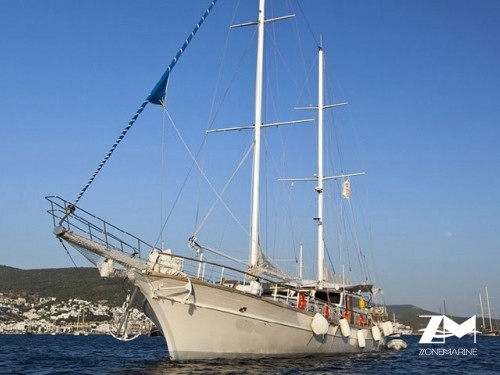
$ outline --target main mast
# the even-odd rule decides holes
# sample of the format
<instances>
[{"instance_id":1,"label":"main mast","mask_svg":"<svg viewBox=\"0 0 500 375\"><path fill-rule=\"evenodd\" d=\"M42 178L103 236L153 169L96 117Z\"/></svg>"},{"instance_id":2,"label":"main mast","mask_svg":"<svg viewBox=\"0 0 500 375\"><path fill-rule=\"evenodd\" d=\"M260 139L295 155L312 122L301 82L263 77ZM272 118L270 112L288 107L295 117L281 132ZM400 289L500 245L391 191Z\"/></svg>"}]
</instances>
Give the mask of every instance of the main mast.
<instances>
[{"instance_id":1,"label":"main mast","mask_svg":"<svg viewBox=\"0 0 500 375\"><path fill-rule=\"evenodd\" d=\"M219 129L207 131L206 133L247 129L253 129L254 135L253 171L251 193L251 220L249 253L249 267L255 271L258 263L260 247L259 228L260 185L260 165L261 143L261 133L262 129L270 126L275 126L283 124L310 121L307 120L277 123L264 125L262 122L263 84L264 29L265 23L279 21L293 17L293 15L278 17L266 20L265 17L265 0L259 0L259 13L258 20L254 22L247 22L231 26L232 28L248 26L258 26L258 34L255 85L255 103L254 122L253 126Z\"/></svg>"},{"instance_id":2,"label":"main mast","mask_svg":"<svg viewBox=\"0 0 500 375\"><path fill-rule=\"evenodd\" d=\"M263 63L264 41L265 9L265 0L259 0L258 34L256 73L255 98L254 136L254 150L253 167L252 190L251 228L250 251L250 266L253 267L257 266L259 251L259 218L260 168L262 109Z\"/></svg>"}]
</instances>

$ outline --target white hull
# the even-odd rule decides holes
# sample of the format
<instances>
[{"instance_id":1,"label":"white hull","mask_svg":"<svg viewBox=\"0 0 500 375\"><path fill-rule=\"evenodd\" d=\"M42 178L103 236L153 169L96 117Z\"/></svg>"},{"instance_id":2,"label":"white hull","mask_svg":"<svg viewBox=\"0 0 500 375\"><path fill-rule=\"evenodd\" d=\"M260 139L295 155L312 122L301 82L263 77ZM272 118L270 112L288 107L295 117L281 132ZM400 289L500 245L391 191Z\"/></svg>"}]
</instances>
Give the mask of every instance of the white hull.
<instances>
[{"instance_id":1,"label":"white hull","mask_svg":"<svg viewBox=\"0 0 500 375\"><path fill-rule=\"evenodd\" d=\"M384 338L378 342L374 340L368 327L363 329L366 343L364 348L360 348L358 340L358 329L351 327L350 337L343 337L338 325L331 323L326 335L315 335L310 327L315 313L302 311L273 301L272 297L259 297L232 289L203 282L192 282L192 293L184 304L183 302L190 292L184 287L186 280L168 276L154 276L136 273L135 283L146 300L142 305L145 311L162 330L167 343L170 358L176 360L226 358L248 358L276 356L306 356L318 354L350 353L379 351L385 347Z\"/></svg>"}]
</instances>

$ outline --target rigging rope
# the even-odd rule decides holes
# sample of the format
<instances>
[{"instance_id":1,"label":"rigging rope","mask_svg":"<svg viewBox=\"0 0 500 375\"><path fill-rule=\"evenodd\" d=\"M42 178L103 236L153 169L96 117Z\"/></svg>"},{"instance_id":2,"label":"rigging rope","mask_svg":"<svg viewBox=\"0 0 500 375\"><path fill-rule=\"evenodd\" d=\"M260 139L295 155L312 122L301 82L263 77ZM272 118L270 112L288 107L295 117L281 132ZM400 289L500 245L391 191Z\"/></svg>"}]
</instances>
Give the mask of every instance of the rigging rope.
<instances>
[{"instance_id":1,"label":"rigging rope","mask_svg":"<svg viewBox=\"0 0 500 375\"><path fill-rule=\"evenodd\" d=\"M74 206L79 202L83 195L92 183L97 175L113 153L118 145L130 129L144 109L148 103L157 104L164 106L165 104L165 92L168 79L171 71L178 61L181 55L185 50L198 30L201 26L217 1L218 0L212 0L210 5L205 12L174 57L166 70L151 92L141 105L120 135L101 162L87 183L81 191L74 203L68 211L68 214L74 210Z\"/></svg>"},{"instance_id":2,"label":"rigging rope","mask_svg":"<svg viewBox=\"0 0 500 375\"><path fill-rule=\"evenodd\" d=\"M141 105L135 114L121 133L115 142L106 155L102 160L97 168L93 174L79 194L77 198L74 203L75 206L80 200L83 195L90 186L99 172L111 156L118 145L123 139L144 109L149 101L146 99Z\"/></svg>"},{"instance_id":3,"label":"rigging rope","mask_svg":"<svg viewBox=\"0 0 500 375\"><path fill-rule=\"evenodd\" d=\"M222 95L220 103L216 106L216 95L219 89L220 84L225 61L226 61L227 52L229 47L230 35L230 29L228 29L225 40L224 47L219 68L210 111L207 129L212 129L214 123L220 111L232 85L236 78L236 73L242 65L243 60L250 48L250 42L254 37L250 38L245 49L243 54L240 59L235 70L232 74L228 84ZM208 214L206 215L201 224L199 224L199 214L201 194L197 194L198 198L196 215L195 216L195 223L194 237L203 226L203 222L208 218ZM207 137L207 133L205 133L205 137L196 156L197 160L200 152L205 152L206 148L205 148ZM235 18L240 4L239 1L232 16L230 24L234 24ZM203 177L200 173L200 179L198 184L200 188ZM204 157L202 157L202 166L203 164ZM257 31L255 29L254 35Z\"/></svg>"},{"instance_id":4,"label":"rigging rope","mask_svg":"<svg viewBox=\"0 0 500 375\"><path fill-rule=\"evenodd\" d=\"M79 267L76 264L70 253L64 243L62 239L59 238L59 240L73 264L76 269L77 269L79 274L81 274Z\"/></svg>"},{"instance_id":5,"label":"rigging rope","mask_svg":"<svg viewBox=\"0 0 500 375\"><path fill-rule=\"evenodd\" d=\"M182 143L191 158L193 164L198 170L205 180L210 188L216 196L218 201L220 201L227 211L240 226L242 228L244 228L240 221L237 218L222 198L221 194L217 190L211 182L203 169L198 162L196 158L191 151L182 136L169 112L165 108L165 111L171 123L171 124Z\"/></svg>"},{"instance_id":6,"label":"rigging rope","mask_svg":"<svg viewBox=\"0 0 500 375\"><path fill-rule=\"evenodd\" d=\"M160 184L161 188L160 189L160 231L159 238L155 246L157 245L158 241L160 241L160 249L163 250L163 218L164 202L164 198L163 194L165 187L165 152L166 122L166 118L165 111L162 111L162 122L161 145L161 155Z\"/></svg>"},{"instance_id":7,"label":"rigging rope","mask_svg":"<svg viewBox=\"0 0 500 375\"><path fill-rule=\"evenodd\" d=\"M245 153L240 162L231 176L223 188L220 194L217 194L217 199L215 200L205 216L199 225L198 225L193 234L196 237L213 211L219 201L221 201L224 194L229 187L231 183L242 166L247 159L254 147L250 146ZM249 234L247 229L244 227L230 210L224 202L221 203L228 209L231 216L232 216L247 235Z\"/></svg>"}]
</instances>

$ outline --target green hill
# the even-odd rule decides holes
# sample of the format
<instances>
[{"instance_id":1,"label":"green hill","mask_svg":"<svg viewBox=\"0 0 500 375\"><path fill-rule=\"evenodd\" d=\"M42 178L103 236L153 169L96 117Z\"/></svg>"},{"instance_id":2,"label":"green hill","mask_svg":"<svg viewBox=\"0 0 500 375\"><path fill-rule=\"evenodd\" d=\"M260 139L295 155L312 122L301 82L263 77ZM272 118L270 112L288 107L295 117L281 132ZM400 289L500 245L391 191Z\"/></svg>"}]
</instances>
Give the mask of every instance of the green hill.
<instances>
[{"instance_id":1,"label":"green hill","mask_svg":"<svg viewBox=\"0 0 500 375\"><path fill-rule=\"evenodd\" d=\"M394 315L396 320L401 323L412 327L414 332L417 333L419 329L425 329L430 318L420 318L419 315L440 315L442 314L422 309L413 305L391 305L387 307L391 321ZM454 316L447 314L447 316L457 323L460 324L469 319L471 317L464 317ZM478 315L476 318L476 326L479 330L482 324L481 319ZM492 319L493 326L496 327L500 326L498 319Z\"/></svg>"},{"instance_id":2,"label":"green hill","mask_svg":"<svg viewBox=\"0 0 500 375\"><path fill-rule=\"evenodd\" d=\"M101 279L97 268L76 268L44 269L24 270L0 265L0 293L9 294L20 296L55 297L59 301L77 298L111 306L121 306L126 297L123 287L123 280L119 278ZM387 306L390 319L394 316L398 322L412 327L415 332L426 327L428 319L420 318L419 315L436 315L436 313L422 309L413 305L391 305ZM461 323L468 318L450 316L456 323Z\"/></svg>"},{"instance_id":3,"label":"green hill","mask_svg":"<svg viewBox=\"0 0 500 375\"><path fill-rule=\"evenodd\" d=\"M118 278L112 278L104 280L100 277L98 270L95 268L76 268L42 269L24 270L0 265L0 293L9 293L20 296L56 297L58 301L76 298L96 302L100 302L112 306L119 306L124 302L126 295L122 286L123 281Z\"/></svg>"},{"instance_id":4,"label":"green hill","mask_svg":"<svg viewBox=\"0 0 500 375\"><path fill-rule=\"evenodd\" d=\"M393 317L395 317L397 321L405 325L408 325L412 327L415 333L420 329L425 328L428 322L428 319L420 318L419 315L436 315L436 312L425 310L413 305L404 304L402 305L393 305L387 306L389 317L392 321Z\"/></svg>"}]
</instances>

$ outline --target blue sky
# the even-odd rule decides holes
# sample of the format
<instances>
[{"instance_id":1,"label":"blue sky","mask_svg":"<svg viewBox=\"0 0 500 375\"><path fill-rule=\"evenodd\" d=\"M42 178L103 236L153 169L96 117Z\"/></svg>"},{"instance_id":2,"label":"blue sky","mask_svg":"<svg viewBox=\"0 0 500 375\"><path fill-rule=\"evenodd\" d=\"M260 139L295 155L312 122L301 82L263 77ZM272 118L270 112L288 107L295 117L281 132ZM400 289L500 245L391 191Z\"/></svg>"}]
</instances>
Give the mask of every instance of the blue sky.
<instances>
[{"instance_id":1,"label":"blue sky","mask_svg":"<svg viewBox=\"0 0 500 375\"><path fill-rule=\"evenodd\" d=\"M307 67L315 59L314 39L321 35L339 100L349 100L348 114L356 130L346 135L347 151L356 150L352 167L366 170L367 211L377 277L388 303L411 303L437 312L445 299L449 314L471 315L478 312L478 294L488 285L493 305L500 309L500 178L498 172L500 164L500 105L500 4L496 1L331 1L299 2L308 20L310 30L300 35L303 48L309 48ZM72 267L71 261L51 234L52 226L44 196L55 194L73 201L97 165L150 90L209 3L205 1L86 1L48 0L40 2L9 0L0 2L0 107L3 113L0 128L0 166L2 173L0 209L0 264L23 268ZM163 116L159 109L150 105L80 202L83 207L154 243L158 232L159 160ZM196 151L210 120L210 108L229 25L238 2L220 0L175 70L169 85L169 110L192 150ZM251 120L252 105L240 104L249 96L241 94L216 120L214 127L244 125ZM230 138L222 134L213 147L228 149L210 175L227 179L221 165L235 166L245 147L232 149ZM176 159L176 164L190 166L183 147L173 146L176 136L170 127L166 134L166 156ZM252 30L231 31L238 58L244 55ZM257 18L251 1L240 3L233 22L244 22ZM187 237L173 224L167 246L185 249ZM170 178L167 169L164 205L170 203L180 181ZM196 178L189 199L210 195ZM253 69L253 57L242 59L242 70ZM302 130L280 131L288 142ZM248 210L248 204L234 204L239 198L232 196L235 212ZM191 231L193 219L182 210L179 221L186 220ZM236 83L252 94L252 80L246 86L237 78ZM283 1L273 6L277 14L283 14ZM302 150L300 159L314 158ZM89 265L82 259L75 255L78 265ZM281 31L293 33L292 27ZM292 69L301 64L289 63Z\"/></svg>"}]
</instances>

